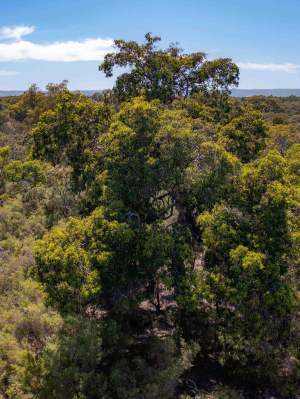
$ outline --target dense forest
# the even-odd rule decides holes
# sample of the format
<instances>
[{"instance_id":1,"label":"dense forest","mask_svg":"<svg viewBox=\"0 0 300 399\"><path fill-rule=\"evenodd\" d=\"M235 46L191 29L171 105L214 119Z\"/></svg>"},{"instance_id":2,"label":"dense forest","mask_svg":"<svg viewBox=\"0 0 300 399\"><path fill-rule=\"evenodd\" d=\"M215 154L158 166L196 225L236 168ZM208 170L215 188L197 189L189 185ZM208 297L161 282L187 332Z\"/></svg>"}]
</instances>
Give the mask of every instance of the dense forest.
<instances>
[{"instance_id":1,"label":"dense forest","mask_svg":"<svg viewBox=\"0 0 300 399\"><path fill-rule=\"evenodd\" d=\"M45 92L32 85L24 95L0 98L0 399L185 399L300 398L300 97L265 97L233 98L229 91L238 85L240 71L230 58L208 60L203 52L186 54L176 45L161 50L158 37L146 33L144 43L115 40L116 52L106 55L98 69L108 77L118 70L115 87L90 97L68 90L67 82L49 84Z\"/></svg>"}]
</instances>

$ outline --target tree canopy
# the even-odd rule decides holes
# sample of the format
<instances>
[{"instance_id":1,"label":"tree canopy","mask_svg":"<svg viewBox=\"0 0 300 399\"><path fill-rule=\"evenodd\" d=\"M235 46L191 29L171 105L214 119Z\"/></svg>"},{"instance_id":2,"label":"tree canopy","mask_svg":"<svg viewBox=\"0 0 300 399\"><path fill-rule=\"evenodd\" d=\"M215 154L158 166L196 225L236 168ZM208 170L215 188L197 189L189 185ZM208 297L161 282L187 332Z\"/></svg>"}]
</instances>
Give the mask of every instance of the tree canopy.
<instances>
[{"instance_id":1,"label":"tree canopy","mask_svg":"<svg viewBox=\"0 0 300 399\"><path fill-rule=\"evenodd\" d=\"M186 54L175 44L164 50L158 48L159 38L146 33L144 44L116 39L116 52L107 54L99 69L110 77L116 68L124 67L126 72L118 76L113 90L91 97L69 91L66 82L48 85L46 93L33 86L20 97L1 99L0 112L0 177L0 296L0 397L11 399L113 399L270 398L296 398L299 393L300 358L299 308L300 288L300 135L299 127L300 101L293 99L263 98L237 99L230 96L230 88L238 83L238 67L229 59L208 60L202 52Z\"/></svg>"},{"instance_id":2,"label":"tree canopy","mask_svg":"<svg viewBox=\"0 0 300 399\"><path fill-rule=\"evenodd\" d=\"M129 72L124 73L117 77L114 91L119 100L123 101L143 94L149 101L156 98L164 103L168 103L179 97L187 97L199 91L206 94L217 93L228 94L231 87L238 85L239 73L238 67L228 58L218 59L210 61L203 52L186 54L174 43L164 50L157 48L157 44L161 39L157 36L153 36L148 32L145 36L145 42L141 45L134 41L114 40L116 52L107 54L99 68L108 77L112 77L114 67L122 67L129 68Z\"/></svg>"}]
</instances>

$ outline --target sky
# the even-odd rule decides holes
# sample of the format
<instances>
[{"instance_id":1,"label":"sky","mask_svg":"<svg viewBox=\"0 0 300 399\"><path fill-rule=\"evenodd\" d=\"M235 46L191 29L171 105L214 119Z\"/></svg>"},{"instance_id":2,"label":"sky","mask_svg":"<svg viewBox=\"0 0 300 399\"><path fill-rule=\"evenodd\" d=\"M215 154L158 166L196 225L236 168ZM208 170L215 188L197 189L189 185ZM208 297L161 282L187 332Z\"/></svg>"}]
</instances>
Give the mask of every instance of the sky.
<instances>
[{"instance_id":1,"label":"sky","mask_svg":"<svg viewBox=\"0 0 300 399\"><path fill-rule=\"evenodd\" d=\"M67 79L71 89L86 89L96 90L108 88L113 85L114 78L108 79L97 69L107 51L112 51L113 39L135 40L141 42L145 33L151 32L162 37L162 47L177 41L186 52L201 51L206 52L209 59L224 57L231 57L240 67L240 88L246 89L273 88L300 88L300 0L113 0L0 0L0 90L22 90L28 88L30 84L35 83L42 89L48 82L58 82Z\"/></svg>"}]
</instances>

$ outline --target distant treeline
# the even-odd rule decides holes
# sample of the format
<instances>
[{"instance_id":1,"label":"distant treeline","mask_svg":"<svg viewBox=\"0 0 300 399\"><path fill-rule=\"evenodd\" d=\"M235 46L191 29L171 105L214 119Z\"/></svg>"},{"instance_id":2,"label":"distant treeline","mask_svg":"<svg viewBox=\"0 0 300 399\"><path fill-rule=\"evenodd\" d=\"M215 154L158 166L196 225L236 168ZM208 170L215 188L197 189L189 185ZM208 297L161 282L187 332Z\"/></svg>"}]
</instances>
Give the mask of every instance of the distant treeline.
<instances>
[{"instance_id":1,"label":"distant treeline","mask_svg":"<svg viewBox=\"0 0 300 399\"><path fill-rule=\"evenodd\" d=\"M245 97L263 95L263 96L284 97L295 96L300 97L300 89L232 89L231 96L238 97ZM25 92L22 90L0 90L0 97L15 96L20 96ZM91 95L102 93L102 90L80 90L81 93L88 96L93 96Z\"/></svg>"}]
</instances>

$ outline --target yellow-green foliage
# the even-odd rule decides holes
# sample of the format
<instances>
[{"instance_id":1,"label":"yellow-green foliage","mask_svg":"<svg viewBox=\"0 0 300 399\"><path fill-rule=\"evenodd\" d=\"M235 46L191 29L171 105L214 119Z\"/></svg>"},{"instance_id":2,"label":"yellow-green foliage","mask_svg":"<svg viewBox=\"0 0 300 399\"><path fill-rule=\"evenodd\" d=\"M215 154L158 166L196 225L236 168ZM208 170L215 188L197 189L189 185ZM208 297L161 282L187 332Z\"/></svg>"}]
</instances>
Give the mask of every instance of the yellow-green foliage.
<instances>
[{"instance_id":1,"label":"yellow-green foliage","mask_svg":"<svg viewBox=\"0 0 300 399\"><path fill-rule=\"evenodd\" d=\"M90 98L68 90L65 83L49 85L43 94L34 85L20 97L1 99L0 135L0 399L167 399L182 398L241 399L248 396L264 397L270 391L275 396L296 398L299 393L300 357L299 309L300 301L300 101L294 98L286 99L265 98L235 99L230 97L230 88L238 83L238 68L230 59L206 60L204 53L183 54L175 44L163 51L155 47L160 39L147 33L143 45L116 39L116 53L106 55L100 69L110 77L115 66L130 67L128 72L118 76L114 89Z\"/></svg>"},{"instance_id":2,"label":"yellow-green foliage","mask_svg":"<svg viewBox=\"0 0 300 399\"><path fill-rule=\"evenodd\" d=\"M41 234L38 230L38 223L43 232L42 222L37 217L25 218L23 214L20 202L14 201L14 203L8 204L1 208L0 237L1 258L0 263L0 293L1 297L0 316L0 395L6 398L31 398L29 393L27 397L23 390L23 380L25 369L25 359L28 353L39 353L59 328L61 324L60 316L52 310L45 307L45 295L40 284L30 278L29 271L34 263L32 248L35 234Z\"/></svg>"}]
</instances>

